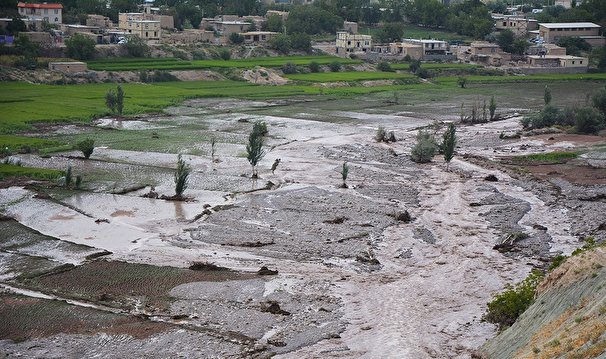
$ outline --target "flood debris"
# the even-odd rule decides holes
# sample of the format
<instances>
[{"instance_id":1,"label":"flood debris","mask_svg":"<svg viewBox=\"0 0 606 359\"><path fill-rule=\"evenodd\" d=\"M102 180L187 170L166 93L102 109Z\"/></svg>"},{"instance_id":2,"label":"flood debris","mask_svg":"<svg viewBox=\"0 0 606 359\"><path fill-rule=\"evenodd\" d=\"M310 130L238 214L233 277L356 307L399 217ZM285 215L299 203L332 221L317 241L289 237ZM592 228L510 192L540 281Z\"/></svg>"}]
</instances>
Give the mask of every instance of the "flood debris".
<instances>
[{"instance_id":1,"label":"flood debris","mask_svg":"<svg viewBox=\"0 0 606 359\"><path fill-rule=\"evenodd\" d=\"M263 312L267 312L278 315L282 315L287 316L291 315L291 313L285 310L281 309L280 305L275 301L266 301L268 302L264 302L260 303L260 310Z\"/></svg>"},{"instance_id":2,"label":"flood debris","mask_svg":"<svg viewBox=\"0 0 606 359\"><path fill-rule=\"evenodd\" d=\"M258 275L266 276L269 275L276 275L278 274L278 270L271 270L267 267L266 266L262 266L257 272Z\"/></svg>"}]
</instances>

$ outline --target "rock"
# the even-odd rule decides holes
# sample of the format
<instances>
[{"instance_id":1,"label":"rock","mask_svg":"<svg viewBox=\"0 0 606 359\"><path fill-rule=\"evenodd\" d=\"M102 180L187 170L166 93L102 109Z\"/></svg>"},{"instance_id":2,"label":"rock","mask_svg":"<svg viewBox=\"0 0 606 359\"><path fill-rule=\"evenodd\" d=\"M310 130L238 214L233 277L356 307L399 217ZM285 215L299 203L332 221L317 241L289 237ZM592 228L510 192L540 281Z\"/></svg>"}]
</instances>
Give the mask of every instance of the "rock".
<instances>
[{"instance_id":1,"label":"rock","mask_svg":"<svg viewBox=\"0 0 606 359\"><path fill-rule=\"evenodd\" d=\"M520 241L529 237L528 234L521 232L516 232L508 235L501 243L494 246L493 249L497 250L500 252L509 252L516 251L515 244Z\"/></svg>"},{"instance_id":2,"label":"rock","mask_svg":"<svg viewBox=\"0 0 606 359\"><path fill-rule=\"evenodd\" d=\"M348 220L348 218L343 216L340 216L333 219L328 220L324 220L323 223L330 224L340 224L347 220Z\"/></svg>"},{"instance_id":3,"label":"rock","mask_svg":"<svg viewBox=\"0 0 606 359\"><path fill-rule=\"evenodd\" d=\"M597 228L597 230L604 231L606 231L606 222L604 222L600 224Z\"/></svg>"},{"instance_id":4,"label":"rock","mask_svg":"<svg viewBox=\"0 0 606 359\"><path fill-rule=\"evenodd\" d=\"M178 320L187 319L188 317L189 316L184 314L180 314L178 315L174 315L170 317L174 320Z\"/></svg>"},{"instance_id":5,"label":"rock","mask_svg":"<svg viewBox=\"0 0 606 359\"><path fill-rule=\"evenodd\" d=\"M380 265L380 263L373 255L372 258L369 254L365 253L364 254L356 256L356 261L367 264L372 265Z\"/></svg>"},{"instance_id":6,"label":"rock","mask_svg":"<svg viewBox=\"0 0 606 359\"><path fill-rule=\"evenodd\" d=\"M95 223L99 224L102 223L109 223L109 220L104 218L102 219L97 219L96 218Z\"/></svg>"},{"instance_id":7,"label":"rock","mask_svg":"<svg viewBox=\"0 0 606 359\"><path fill-rule=\"evenodd\" d=\"M485 181L496 182L498 181L498 179L495 175L491 174L487 176L484 179Z\"/></svg>"},{"instance_id":8,"label":"rock","mask_svg":"<svg viewBox=\"0 0 606 359\"><path fill-rule=\"evenodd\" d=\"M267 268L269 267L263 266L257 271L258 276L259 275L277 275L279 271L275 270L271 270Z\"/></svg>"},{"instance_id":9,"label":"rock","mask_svg":"<svg viewBox=\"0 0 606 359\"><path fill-rule=\"evenodd\" d=\"M280 308L279 304L277 302L273 301L267 301L269 302L265 302L261 303L261 311L264 312L268 312L274 314L284 315L287 316L291 314L291 313Z\"/></svg>"},{"instance_id":10,"label":"rock","mask_svg":"<svg viewBox=\"0 0 606 359\"><path fill-rule=\"evenodd\" d=\"M396 212L390 215L391 216L396 220L399 221L407 223L409 223L412 219L408 211L406 210L402 211L404 212Z\"/></svg>"},{"instance_id":11,"label":"rock","mask_svg":"<svg viewBox=\"0 0 606 359\"><path fill-rule=\"evenodd\" d=\"M534 224L533 227L535 229L543 231L547 231L548 228L544 226L538 224Z\"/></svg>"}]
</instances>

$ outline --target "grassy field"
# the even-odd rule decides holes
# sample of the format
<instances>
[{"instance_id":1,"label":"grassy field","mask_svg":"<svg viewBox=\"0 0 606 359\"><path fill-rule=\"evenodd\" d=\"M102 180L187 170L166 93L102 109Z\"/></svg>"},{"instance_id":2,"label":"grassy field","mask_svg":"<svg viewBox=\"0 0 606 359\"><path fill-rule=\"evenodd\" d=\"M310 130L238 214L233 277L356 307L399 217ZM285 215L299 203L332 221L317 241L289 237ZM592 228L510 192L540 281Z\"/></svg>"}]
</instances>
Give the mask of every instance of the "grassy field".
<instances>
[{"instance_id":1,"label":"grassy field","mask_svg":"<svg viewBox=\"0 0 606 359\"><path fill-rule=\"evenodd\" d=\"M24 167L12 164L6 164L0 163L0 179L4 179L10 177L26 177L35 179L48 180L54 180L62 176L64 172L56 170L37 168L28 167Z\"/></svg>"},{"instance_id":2,"label":"grassy field","mask_svg":"<svg viewBox=\"0 0 606 359\"><path fill-rule=\"evenodd\" d=\"M477 68L481 68L484 66L472 64L447 63L423 63L422 68L429 70L465 70ZM410 70L410 64L403 63L401 64L391 64L391 68L394 70Z\"/></svg>"},{"instance_id":3,"label":"grassy field","mask_svg":"<svg viewBox=\"0 0 606 359\"><path fill-rule=\"evenodd\" d=\"M292 63L296 65L307 65L311 62L314 61L322 65L331 63L336 61L342 64L357 64L362 62L359 60L345 59L332 56L287 56L283 57L273 57L227 60L198 60L188 61L172 58L133 58L111 59L87 62L90 70L103 71L127 71L150 70L185 70L215 68L253 68L257 66L268 67L278 67L288 63Z\"/></svg>"},{"instance_id":4,"label":"grassy field","mask_svg":"<svg viewBox=\"0 0 606 359\"><path fill-rule=\"evenodd\" d=\"M296 74L286 75L287 78L298 81L317 82L339 82L346 81L344 82L359 81L397 79L417 80L417 77L411 74L405 74L390 72L326 72L324 73L318 73Z\"/></svg>"},{"instance_id":5,"label":"grassy field","mask_svg":"<svg viewBox=\"0 0 606 359\"><path fill-rule=\"evenodd\" d=\"M55 146L59 144L56 142L38 138L30 137L7 135L0 135L0 149L7 149L10 151L15 151L29 147L31 149L37 149L46 148L50 146Z\"/></svg>"}]
</instances>

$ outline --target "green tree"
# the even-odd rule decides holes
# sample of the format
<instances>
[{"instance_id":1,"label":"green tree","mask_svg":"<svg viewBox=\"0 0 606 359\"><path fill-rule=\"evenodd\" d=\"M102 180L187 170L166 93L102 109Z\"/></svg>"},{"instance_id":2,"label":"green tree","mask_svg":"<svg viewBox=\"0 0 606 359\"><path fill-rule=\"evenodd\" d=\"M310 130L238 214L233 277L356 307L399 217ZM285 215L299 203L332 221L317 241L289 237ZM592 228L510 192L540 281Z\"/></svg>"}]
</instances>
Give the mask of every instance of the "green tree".
<instances>
[{"instance_id":1,"label":"green tree","mask_svg":"<svg viewBox=\"0 0 606 359\"><path fill-rule=\"evenodd\" d=\"M117 113L121 116L123 112L124 100L124 92L122 86L118 83L115 98L115 105Z\"/></svg>"},{"instance_id":2,"label":"green tree","mask_svg":"<svg viewBox=\"0 0 606 359\"><path fill-rule=\"evenodd\" d=\"M545 106L551 105L550 104L552 99L552 95L550 87L546 85L544 89L544 102Z\"/></svg>"},{"instance_id":3,"label":"green tree","mask_svg":"<svg viewBox=\"0 0 606 359\"><path fill-rule=\"evenodd\" d=\"M272 15L267 18L267 20L263 26L263 30L275 32L283 32L284 28L284 26L282 18L280 15Z\"/></svg>"},{"instance_id":4,"label":"green tree","mask_svg":"<svg viewBox=\"0 0 606 359\"><path fill-rule=\"evenodd\" d=\"M229 37L229 41L233 44L234 44L238 45L243 43L245 39L244 40L244 36L243 36L238 33L234 32L235 33L231 33Z\"/></svg>"},{"instance_id":5,"label":"green tree","mask_svg":"<svg viewBox=\"0 0 606 359\"><path fill-rule=\"evenodd\" d=\"M347 184L346 183L348 177L349 171L349 166L347 162L343 162L341 172L342 182L342 188L348 188Z\"/></svg>"},{"instance_id":6,"label":"green tree","mask_svg":"<svg viewBox=\"0 0 606 359\"><path fill-rule=\"evenodd\" d=\"M511 49L511 53L518 55L524 55L527 49L529 48L530 44L524 39L516 39L513 43Z\"/></svg>"},{"instance_id":7,"label":"green tree","mask_svg":"<svg viewBox=\"0 0 606 359\"><path fill-rule=\"evenodd\" d=\"M377 41L380 43L386 43L400 41L404 32L404 27L402 23L386 23L381 28L376 35Z\"/></svg>"},{"instance_id":8,"label":"green tree","mask_svg":"<svg viewBox=\"0 0 606 359\"><path fill-rule=\"evenodd\" d=\"M497 42L497 43L502 50L506 52L512 52L514 40L515 40L515 36L513 32L509 29L505 29L498 34L496 38Z\"/></svg>"},{"instance_id":9,"label":"green tree","mask_svg":"<svg viewBox=\"0 0 606 359\"><path fill-rule=\"evenodd\" d=\"M315 61L311 61L309 64L309 68L310 72L315 73L316 73L320 72L321 68L319 63Z\"/></svg>"},{"instance_id":10,"label":"green tree","mask_svg":"<svg viewBox=\"0 0 606 359\"><path fill-rule=\"evenodd\" d=\"M95 50L95 41L89 37L78 33L76 33L67 40L65 42L66 47L68 56L80 60L86 60L90 59L94 56Z\"/></svg>"},{"instance_id":11,"label":"green tree","mask_svg":"<svg viewBox=\"0 0 606 359\"><path fill-rule=\"evenodd\" d=\"M279 34L272 38L269 42L269 47L283 54L288 54L292 48L291 41L289 36L284 34Z\"/></svg>"},{"instance_id":12,"label":"green tree","mask_svg":"<svg viewBox=\"0 0 606 359\"><path fill-rule=\"evenodd\" d=\"M295 33L291 35L290 34L291 47L295 50L303 51L307 52L311 51L311 39L309 35L304 33Z\"/></svg>"},{"instance_id":13,"label":"green tree","mask_svg":"<svg viewBox=\"0 0 606 359\"><path fill-rule=\"evenodd\" d=\"M603 117L606 118L606 87L603 87L597 91L592 97L592 102L593 106L601 112Z\"/></svg>"},{"instance_id":14,"label":"green tree","mask_svg":"<svg viewBox=\"0 0 606 359\"><path fill-rule=\"evenodd\" d=\"M24 33L19 33L19 34L14 42L14 46L17 53L22 56L24 65L29 68L33 68L37 67L37 59L40 54L41 50L40 45L30 40L28 36Z\"/></svg>"},{"instance_id":15,"label":"green tree","mask_svg":"<svg viewBox=\"0 0 606 359\"><path fill-rule=\"evenodd\" d=\"M134 57L147 57L150 55L150 51L149 47L145 41L138 36L134 35L129 37L126 43L121 45L124 49L125 48L129 56Z\"/></svg>"},{"instance_id":16,"label":"green tree","mask_svg":"<svg viewBox=\"0 0 606 359\"><path fill-rule=\"evenodd\" d=\"M584 107L577 110L575 114L575 132L585 134L593 134L597 133L605 127L605 123L601 114L596 108L592 107Z\"/></svg>"},{"instance_id":17,"label":"green tree","mask_svg":"<svg viewBox=\"0 0 606 359\"><path fill-rule=\"evenodd\" d=\"M562 37L555 43L559 46L566 48L566 54L576 56L580 56L582 52L586 52L591 51L591 45L584 39L577 37Z\"/></svg>"},{"instance_id":18,"label":"green tree","mask_svg":"<svg viewBox=\"0 0 606 359\"><path fill-rule=\"evenodd\" d=\"M495 113L496 111L496 102L494 96L495 95L493 95L490 100L489 107L490 119L491 121L494 120Z\"/></svg>"},{"instance_id":19,"label":"green tree","mask_svg":"<svg viewBox=\"0 0 606 359\"><path fill-rule=\"evenodd\" d=\"M462 76L461 76L457 79L457 83L461 88L465 88L465 87L467 83L467 78Z\"/></svg>"},{"instance_id":20,"label":"green tree","mask_svg":"<svg viewBox=\"0 0 606 359\"><path fill-rule=\"evenodd\" d=\"M191 169L189 165L185 163L182 157L179 153L178 158L176 171L174 177L175 189L176 197L181 198L188 185L187 184L188 179Z\"/></svg>"},{"instance_id":21,"label":"green tree","mask_svg":"<svg viewBox=\"0 0 606 359\"><path fill-rule=\"evenodd\" d=\"M94 150L94 140L89 138L88 138L77 143L75 147L78 150L82 152L85 159L89 159L92 154Z\"/></svg>"},{"instance_id":22,"label":"green tree","mask_svg":"<svg viewBox=\"0 0 606 359\"><path fill-rule=\"evenodd\" d=\"M109 89L106 93L105 98L105 104L112 114L116 112L116 94L114 90L113 89Z\"/></svg>"},{"instance_id":23,"label":"green tree","mask_svg":"<svg viewBox=\"0 0 606 359\"><path fill-rule=\"evenodd\" d=\"M249 135L248 143L246 146L247 155L247 159L251 165L252 169L252 178L258 178L257 165L262 158L264 157L265 153L263 149L263 136L260 131L256 130L254 128Z\"/></svg>"},{"instance_id":24,"label":"green tree","mask_svg":"<svg viewBox=\"0 0 606 359\"><path fill-rule=\"evenodd\" d=\"M307 6L295 6L290 9L288 17L285 22L286 29L287 33L291 34L300 32L312 35L314 34L327 33L334 34L338 28L342 27L343 23L343 19L329 11L323 9L318 6Z\"/></svg>"},{"instance_id":25,"label":"green tree","mask_svg":"<svg viewBox=\"0 0 606 359\"><path fill-rule=\"evenodd\" d=\"M449 170L449 166L450 162L454 156L454 152L456 144L456 128L453 122L449 123L447 128L443 135L442 147L444 154L444 159L447 164L447 171Z\"/></svg>"},{"instance_id":26,"label":"green tree","mask_svg":"<svg viewBox=\"0 0 606 359\"><path fill-rule=\"evenodd\" d=\"M420 130L417 134L416 138L417 142L413 147L411 153L411 157L414 162L421 163L426 163L431 161L436 152L437 146L433 137L428 131Z\"/></svg>"}]
</instances>

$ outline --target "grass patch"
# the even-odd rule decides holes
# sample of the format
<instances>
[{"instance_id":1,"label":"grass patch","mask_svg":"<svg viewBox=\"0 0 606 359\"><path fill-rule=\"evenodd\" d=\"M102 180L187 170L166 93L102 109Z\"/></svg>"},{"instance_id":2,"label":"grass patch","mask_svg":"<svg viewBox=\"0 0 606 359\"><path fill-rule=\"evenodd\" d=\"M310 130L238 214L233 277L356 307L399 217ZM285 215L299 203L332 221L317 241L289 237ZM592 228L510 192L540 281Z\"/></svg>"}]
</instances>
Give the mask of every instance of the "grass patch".
<instances>
[{"instance_id":1,"label":"grass patch","mask_svg":"<svg viewBox=\"0 0 606 359\"><path fill-rule=\"evenodd\" d=\"M483 68L484 67L480 65L470 64L448 63L422 63L421 67L428 70L463 70ZM410 70L410 64L406 63L401 63L399 64L390 64L393 70Z\"/></svg>"},{"instance_id":2,"label":"grass patch","mask_svg":"<svg viewBox=\"0 0 606 359\"><path fill-rule=\"evenodd\" d=\"M315 82L347 82L358 81L381 80L404 79L417 80L416 76L409 74L405 74L389 72L357 72L354 71L350 72L341 72L319 73L297 74L286 75L287 78L298 81Z\"/></svg>"},{"instance_id":3,"label":"grass patch","mask_svg":"<svg viewBox=\"0 0 606 359\"><path fill-rule=\"evenodd\" d=\"M33 179L46 180L54 180L64 175L63 171L48 169L29 167L24 167L16 165L10 164L0 164L0 179L5 179L11 177L25 177Z\"/></svg>"},{"instance_id":4,"label":"grass patch","mask_svg":"<svg viewBox=\"0 0 606 359\"><path fill-rule=\"evenodd\" d=\"M504 83L527 82L538 82L583 80L592 81L599 81L606 80L606 73L589 73L587 74L547 74L511 76L484 76L478 75L470 76L466 76L467 84L480 83ZM432 77L432 81L439 84L446 85L456 84L459 76Z\"/></svg>"},{"instance_id":5,"label":"grass patch","mask_svg":"<svg viewBox=\"0 0 606 359\"><path fill-rule=\"evenodd\" d=\"M131 58L101 60L87 62L88 66L91 70L102 71L137 71L146 69L149 70L187 70L217 68L253 68L257 66L268 67L280 67L287 63L291 63L295 65L309 65L310 62L315 61L321 65L325 65L336 61L342 64L357 64L362 62L359 60L347 59L330 56L285 56L283 57L266 57L245 59L223 60L198 60L188 61L172 58L167 58L129 59Z\"/></svg>"},{"instance_id":6,"label":"grass patch","mask_svg":"<svg viewBox=\"0 0 606 359\"><path fill-rule=\"evenodd\" d=\"M532 154L528 155L520 156L513 157L512 160L516 162L536 162L553 164L558 163L564 163L571 159L578 158L579 154L575 152L550 152L548 153Z\"/></svg>"},{"instance_id":7,"label":"grass patch","mask_svg":"<svg viewBox=\"0 0 606 359\"><path fill-rule=\"evenodd\" d=\"M455 41L471 42L473 39L469 37L463 36L456 33L430 28L412 25L405 25L404 29L403 38L424 39L434 39L446 41ZM371 35L376 38L381 29L377 27L371 27L371 28L363 26L364 27L360 27L359 33Z\"/></svg>"}]
</instances>

